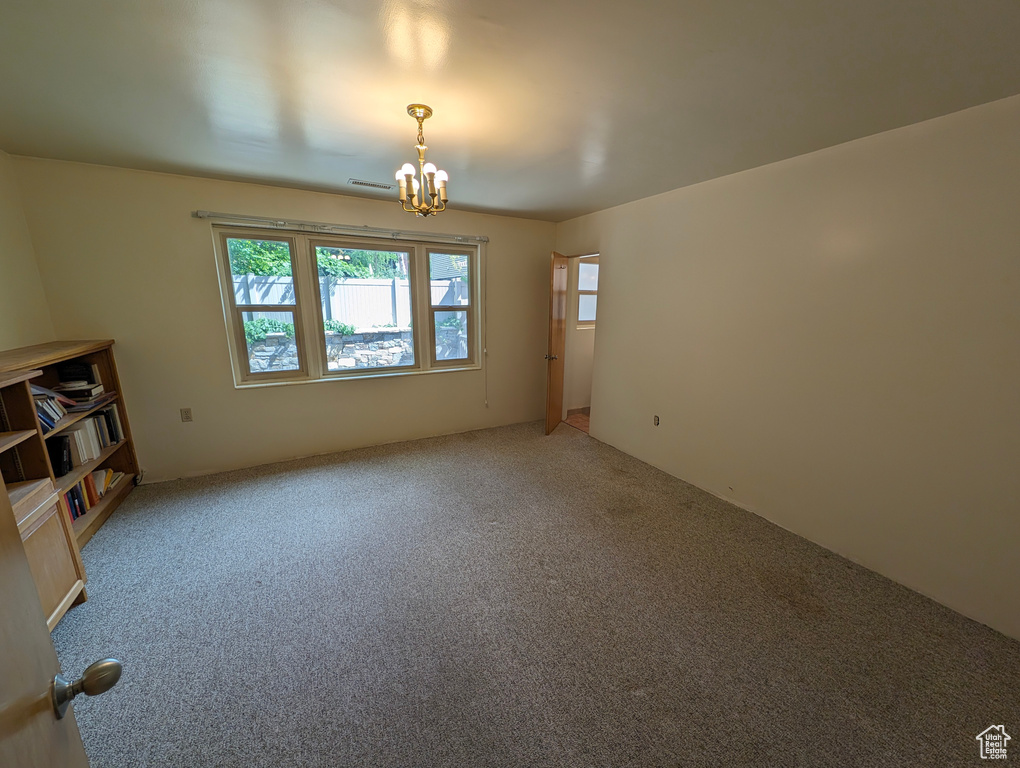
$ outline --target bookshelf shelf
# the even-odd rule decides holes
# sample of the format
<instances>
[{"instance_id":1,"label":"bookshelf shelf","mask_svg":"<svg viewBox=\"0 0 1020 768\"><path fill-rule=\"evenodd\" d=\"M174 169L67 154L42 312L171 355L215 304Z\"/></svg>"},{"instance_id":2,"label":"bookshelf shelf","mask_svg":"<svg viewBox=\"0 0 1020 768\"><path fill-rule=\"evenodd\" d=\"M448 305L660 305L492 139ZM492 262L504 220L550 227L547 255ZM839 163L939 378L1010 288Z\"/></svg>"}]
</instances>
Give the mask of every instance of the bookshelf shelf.
<instances>
[{"instance_id":1,"label":"bookshelf shelf","mask_svg":"<svg viewBox=\"0 0 1020 768\"><path fill-rule=\"evenodd\" d=\"M53 428L43 435L47 439L60 433L65 429L96 413L103 408L107 407L118 400L117 393L109 393L113 395L85 411L70 413L56 422Z\"/></svg>"},{"instance_id":2,"label":"bookshelf shelf","mask_svg":"<svg viewBox=\"0 0 1020 768\"><path fill-rule=\"evenodd\" d=\"M0 389L9 387L15 384L26 381L35 377L41 375L41 371L33 370L12 371L6 368L4 373L0 373Z\"/></svg>"},{"instance_id":3,"label":"bookshelf shelf","mask_svg":"<svg viewBox=\"0 0 1020 768\"><path fill-rule=\"evenodd\" d=\"M35 430L20 430L22 431L0 432L0 452L3 452L21 443L28 439L35 437L37 433Z\"/></svg>"},{"instance_id":4,"label":"bookshelf shelf","mask_svg":"<svg viewBox=\"0 0 1020 768\"><path fill-rule=\"evenodd\" d=\"M86 576L79 549L85 545L134 487L139 469L113 352L111 340L56 342L0 352L0 493L8 493L42 605L51 630L70 607L86 600ZM52 409L38 386L49 390L63 381L83 379L102 385L106 394L85 411L68 413L43 435L39 413ZM91 472L107 469L121 474L120 480L83 514L72 521L70 509L84 510L85 485L93 492ZM79 464L58 478L54 472L54 461L62 472L91 443L99 458ZM66 440L50 441L76 425L85 436L71 435L71 452ZM102 449L98 446L119 436L123 439Z\"/></svg>"}]
</instances>

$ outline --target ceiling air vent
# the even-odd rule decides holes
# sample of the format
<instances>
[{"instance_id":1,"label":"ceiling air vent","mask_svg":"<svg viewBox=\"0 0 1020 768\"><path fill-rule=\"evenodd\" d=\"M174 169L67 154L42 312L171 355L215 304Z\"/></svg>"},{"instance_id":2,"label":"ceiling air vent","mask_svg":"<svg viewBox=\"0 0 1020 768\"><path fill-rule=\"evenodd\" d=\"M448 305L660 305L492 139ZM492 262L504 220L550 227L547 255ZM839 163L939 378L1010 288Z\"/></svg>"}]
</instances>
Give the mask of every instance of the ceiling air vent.
<instances>
[{"instance_id":1,"label":"ceiling air vent","mask_svg":"<svg viewBox=\"0 0 1020 768\"><path fill-rule=\"evenodd\" d=\"M396 184L362 180L350 178L347 183L352 186L365 187L382 190L390 190L394 188Z\"/></svg>"}]
</instances>

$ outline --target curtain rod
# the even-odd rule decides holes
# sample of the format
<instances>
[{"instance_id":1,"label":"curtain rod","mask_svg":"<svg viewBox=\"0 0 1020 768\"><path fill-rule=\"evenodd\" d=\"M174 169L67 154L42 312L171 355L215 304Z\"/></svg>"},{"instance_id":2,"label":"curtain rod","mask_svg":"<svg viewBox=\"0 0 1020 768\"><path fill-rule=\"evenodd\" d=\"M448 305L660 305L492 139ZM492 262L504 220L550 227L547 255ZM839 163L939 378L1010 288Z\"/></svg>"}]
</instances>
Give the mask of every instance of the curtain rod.
<instances>
[{"instance_id":1,"label":"curtain rod","mask_svg":"<svg viewBox=\"0 0 1020 768\"><path fill-rule=\"evenodd\" d=\"M475 236L405 231L367 226L354 226L308 221L271 218L197 210L192 212L193 218L247 223L267 228L305 231L321 233L374 235L396 240L423 240L450 243L464 243L468 242L489 243L489 238L485 236Z\"/></svg>"}]
</instances>

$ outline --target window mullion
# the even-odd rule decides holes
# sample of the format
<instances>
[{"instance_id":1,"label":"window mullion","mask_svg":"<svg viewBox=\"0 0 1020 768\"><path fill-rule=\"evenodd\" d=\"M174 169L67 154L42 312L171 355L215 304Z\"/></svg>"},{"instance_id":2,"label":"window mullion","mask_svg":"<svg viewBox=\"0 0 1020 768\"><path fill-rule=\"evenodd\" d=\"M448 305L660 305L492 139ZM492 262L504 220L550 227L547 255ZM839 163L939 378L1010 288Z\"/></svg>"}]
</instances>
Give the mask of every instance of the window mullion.
<instances>
[{"instance_id":1,"label":"window mullion","mask_svg":"<svg viewBox=\"0 0 1020 768\"><path fill-rule=\"evenodd\" d=\"M434 347L434 342L432 338L432 319L430 281L427 252L424 245L415 245L415 270L414 283L416 300L414 337L416 346L416 355L422 370L430 370L432 366L432 351Z\"/></svg>"},{"instance_id":2,"label":"window mullion","mask_svg":"<svg viewBox=\"0 0 1020 768\"><path fill-rule=\"evenodd\" d=\"M295 280L301 287L302 302L299 306L302 317L304 333L299 349L306 360L309 374L312 378L320 378L326 369L324 341L322 336L321 299L317 267L310 239L306 236L295 236L295 252L293 257Z\"/></svg>"}]
</instances>

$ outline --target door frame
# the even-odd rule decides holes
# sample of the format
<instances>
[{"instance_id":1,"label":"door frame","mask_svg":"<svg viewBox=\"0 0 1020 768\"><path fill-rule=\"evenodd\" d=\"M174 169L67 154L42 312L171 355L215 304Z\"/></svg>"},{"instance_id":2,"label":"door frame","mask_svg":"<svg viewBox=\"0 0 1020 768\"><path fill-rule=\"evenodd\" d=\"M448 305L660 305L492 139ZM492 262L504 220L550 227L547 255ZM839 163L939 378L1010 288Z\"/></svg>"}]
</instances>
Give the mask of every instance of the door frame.
<instances>
[{"instance_id":1,"label":"door frame","mask_svg":"<svg viewBox=\"0 0 1020 768\"><path fill-rule=\"evenodd\" d=\"M550 268L550 291L549 336L546 358L547 364L547 388L545 434L549 435L562 420L564 386L567 310L570 287L568 282L569 270L568 265L571 260L601 256L600 252L586 253L565 256L553 250L551 255Z\"/></svg>"}]
</instances>

